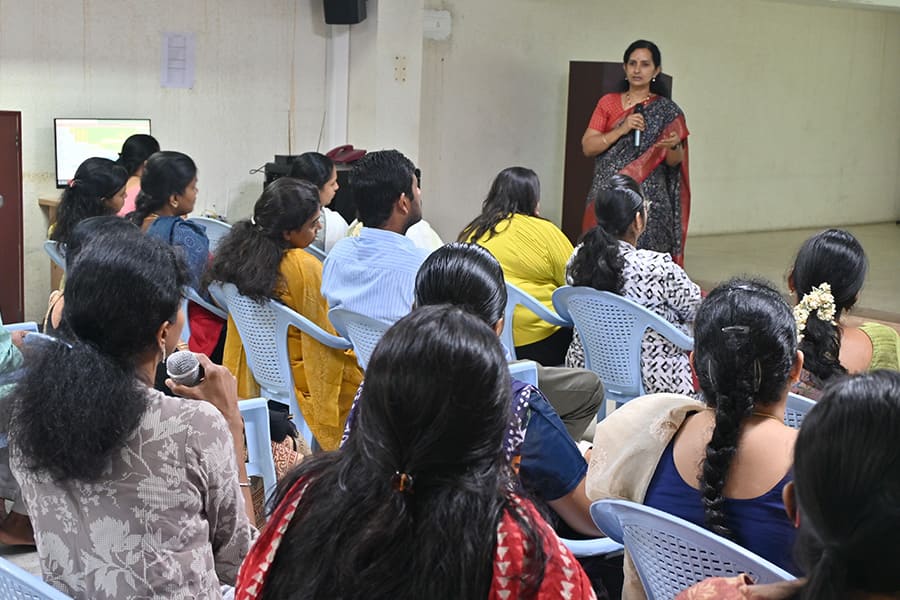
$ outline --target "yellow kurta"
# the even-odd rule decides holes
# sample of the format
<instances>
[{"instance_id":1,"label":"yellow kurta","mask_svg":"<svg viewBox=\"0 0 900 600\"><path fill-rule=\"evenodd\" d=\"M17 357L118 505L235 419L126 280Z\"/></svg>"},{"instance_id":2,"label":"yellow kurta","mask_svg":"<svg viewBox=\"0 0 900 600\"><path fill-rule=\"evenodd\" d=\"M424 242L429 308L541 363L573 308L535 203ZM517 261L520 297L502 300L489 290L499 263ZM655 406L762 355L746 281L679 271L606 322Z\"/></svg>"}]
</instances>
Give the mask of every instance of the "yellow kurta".
<instances>
[{"instance_id":1,"label":"yellow kurta","mask_svg":"<svg viewBox=\"0 0 900 600\"><path fill-rule=\"evenodd\" d=\"M502 266L505 280L531 295L552 311L552 293L559 287L565 285L566 264L573 251L573 246L566 236L550 221L538 217L516 214L496 225L496 234L489 238L488 234L474 241L491 252ZM518 306L514 312L513 335L516 347L538 342L550 336L559 328L544 321L528 310Z\"/></svg>"},{"instance_id":2,"label":"yellow kurta","mask_svg":"<svg viewBox=\"0 0 900 600\"><path fill-rule=\"evenodd\" d=\"M353 399L362 378L354 353L327 347L292 326L288 335L288 348L298 402L304 418L322 449L332 450L338 447ZM279 297L282 302L330 333L336 333L327 316L328 306L320 292L322 273L322 266L320 261L301 249L293 249L286 252L280 266L280 271L284 279L284 288L280 290ZM259 388L248 367L239 334L233 321L229 316L223 362L237 378L239 397L252 398L259 396Z\"/></svg>"}]
</instances>

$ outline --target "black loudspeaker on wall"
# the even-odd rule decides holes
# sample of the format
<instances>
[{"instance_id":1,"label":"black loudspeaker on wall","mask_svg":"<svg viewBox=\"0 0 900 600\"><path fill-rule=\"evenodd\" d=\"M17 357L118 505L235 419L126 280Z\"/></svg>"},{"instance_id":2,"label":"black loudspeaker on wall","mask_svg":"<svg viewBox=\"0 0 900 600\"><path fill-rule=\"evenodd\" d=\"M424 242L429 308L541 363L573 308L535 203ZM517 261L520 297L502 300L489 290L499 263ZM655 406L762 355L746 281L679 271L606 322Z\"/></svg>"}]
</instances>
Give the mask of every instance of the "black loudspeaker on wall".
<instances>
[{"instance_id":1,"label":"black loudspeaker on wall","mask_svg":"<svg viewBox=\"0 0 900 600\"><path fill-rule=\"evenodd\" d=\"M366 0L323 0L324 5L325 21L328 24L357 24L366 19Z\"/></svg>"}]
</instances>

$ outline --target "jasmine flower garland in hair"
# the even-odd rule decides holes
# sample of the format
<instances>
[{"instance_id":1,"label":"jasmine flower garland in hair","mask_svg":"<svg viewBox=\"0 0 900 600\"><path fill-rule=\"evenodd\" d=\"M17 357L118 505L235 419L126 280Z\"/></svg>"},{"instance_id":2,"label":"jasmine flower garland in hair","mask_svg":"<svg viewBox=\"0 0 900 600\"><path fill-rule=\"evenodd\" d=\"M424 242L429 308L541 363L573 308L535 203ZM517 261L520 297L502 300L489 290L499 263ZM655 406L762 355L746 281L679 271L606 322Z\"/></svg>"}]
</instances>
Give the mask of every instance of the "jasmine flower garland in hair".
<instances>
[{"instance_id":1,"label":"jasmine flower garland in hair","mask_svg":"<svg viewBox=\"0 0 900 600\"><path fill-rule=\"evenodd\" d=\"M836 312L836 307L829 283L825 282L815 287L807 293L793 309L794 317L797 323L798 335L798 341L802 341L808 318L811 314L815 314L817 318L836 326L834 319Z\"/></svg>"}]
</instances>

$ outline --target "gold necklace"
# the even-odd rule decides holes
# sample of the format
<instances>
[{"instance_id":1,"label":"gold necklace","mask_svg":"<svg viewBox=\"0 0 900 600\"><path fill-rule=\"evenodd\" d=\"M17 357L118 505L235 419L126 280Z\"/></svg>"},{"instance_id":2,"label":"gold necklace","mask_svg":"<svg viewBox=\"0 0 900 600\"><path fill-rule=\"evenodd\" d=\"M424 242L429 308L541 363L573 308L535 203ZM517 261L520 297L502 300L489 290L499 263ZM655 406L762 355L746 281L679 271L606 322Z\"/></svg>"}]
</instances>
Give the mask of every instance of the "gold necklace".
<instances>
[{"instance_id":1,"label":"gold necklace","mask_svg":"<svg viewBox=\"0 0 900 600\"><path fill-rule=\"evenodd\" d=\"M784 424L784 419L768 413L753 411L750 416L755 416L767 418L772 419L780 423ZM708 411L715 413L715 408L708 407L703 410Z\"/></svg>"},{"instance_id":2,"label":"gold necklace","mask_svg":"<svg viewBox=\"0 0 900 600\"><path fill-rule=\"evenodd\" d=\"M650 92L648 92L646 97L642 100L632 102L630 90L625 95L626 108L630 108L632 106L636 105L636 104L645 102L649 100L651 96Z\"/></svg>"}]
</instances>

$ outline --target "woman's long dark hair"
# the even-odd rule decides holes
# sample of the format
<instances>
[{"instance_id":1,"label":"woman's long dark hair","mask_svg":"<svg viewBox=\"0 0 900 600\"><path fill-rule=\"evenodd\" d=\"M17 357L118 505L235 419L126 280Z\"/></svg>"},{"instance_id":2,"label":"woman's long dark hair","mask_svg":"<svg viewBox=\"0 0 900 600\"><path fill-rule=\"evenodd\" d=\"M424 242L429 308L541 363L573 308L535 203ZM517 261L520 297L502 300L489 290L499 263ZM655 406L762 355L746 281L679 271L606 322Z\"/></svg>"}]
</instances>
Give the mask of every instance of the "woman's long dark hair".
<instances>
[{"instance_id":1,"label":"woman's long dark hair","mask_svg":"<svg viewBox=\"0 0 900 600\"><path fill-rule=\"evenodd\" d=\"M794 485L800 513L800 531L796 548L799 562L808 578L800 597L811 600L840 600L860 593L892 595L900 591L900 570L896 569L900 548L900 446L897 442L897 433L900 429L900 373L879 370L870 374L841 379L826 387L824 394L806 417L799 432L794 451Z\"/></svg>"},{"instance_id":2,"label":"woman's long dark hair","mask_svg":"<svg viewBox=\"0 0 900 600\"><path fill-rule=\"evenodd\" d=\"M300 477L308 479L308 487L271 566L262 598L385 598L404 599L485 598L490 588L498 522L505 511L511 511L508 488L510 473L501 451L504 430L509 420L510 386L508 368L497 336L487 325L458 307L443 306L421 307L394 325L380 341L368 366L355 427L343 449L308 459L280 485L274 503L284 502L286 493ZM530 562L526 582L533 591L541 582L545 555ZM543 546L530 521L520 523L532 550ZM396 485L398 472L412 476L412 490L399 492Z\"/></svg>"},{"instance_id":3,"label":"woman's long dark hair","mask_svg":"<svg viewBox=\"0 0 900 600\"><path fill-rule=\"evenodd\" d=\"M501 266L494 256L483 247L473 243L454 242L438 248L427 257L417 272L415 287L415 306L449 304L463 308L492 327L503 318L507 301L507 291Z\"/></svg>"},{"instance_id":4,"label":"woman's long dark hair","mask_svg":"<svg viewBox=\"0 0 900 600\"><path fill-rule=\"evenodd\" d=\"M128 173L114 162L105 158L93 157L85 160L78 168L73 178L61 195L56 224L50 239L66 244L73 228L81 221L90 217L115 214L114 210L106 202L123 188L128 178Z\"/></svg>"},{"instance_id":5,"label":"woman's long dark hair","mask_svg":"<svg viewBox=\"0 0 900 600\"><path fill-rule=\"evenodd\" d=\"M855 304L866 277L868 265L866 255L859 241L847 231L838 229L829 229L806 240L798 252L792 271L792 280L798 301L815 287L825 283L830 284L836 309L834 320L836 321ZM804 353L804 368L823 381L848 373L839 361L841 334L839 327L813 314L809 314L800 347Z\"/></svg>"},{"instance_id":6,"label":"woman's long dark hair","mask_svg":"<svg viewBox=\"0 0 900 600\"><path fill-rule=\"evenodd\" d=\"M212 281L220 281L235 284L241 294L261 302L276 296L276 291L282 282L280 266L284 253L291 247L282 234L299 228L311 218L319 208L318 189L310 182L282 176L265 189L255 205L252 219L247 219L236 222L226 237L221 240L212 263L204 277L207 284Z\"/></svg>"},{"instance_id":7,"label":"woman's long dark hair","mask_svg":"<svg viewBox=\"0 0 900 600\"><path fill-rule=\"evenodd\" d=\"M647 40L636 40L630 44L624 53L623 58L623 65L627 65L631 55L636 49L646 49L650 51L654 67L662 67L661 52L656 44ZM664 81L662 77L656 77L655 81L651 81L650 90L653 93L667 98L671 98L671 91ZM628 91L629 87L627 79L622 81L621 91ZM662 75L662 70L659 74Z\"/></svg>"},{"instance_id":8,"label":"woman's long dark hair","mask_svg":"<svg viewBox=\"0 0 900 600\"><path fill-rule=\"evenodd\" d=\"M80 252L68 272L62 320L67 325L59 342L49 341L26 345L25 373L12 398L11 442L19 449L29 470L46 473L55 480L94 481L101 478L111 456L120 449L140 422L146 408L148 382L140 382L134 366L148 355L159 355L156 334L162 323L176 319L187 274L171 246L142 234L137 230L98 236Z\"/></svg>"},{"instance_id":9,"label":"woman's long dark hair","mask_svg":"<svg viewBox=\"0 0 900 600\"><path fill-rule=\"evenodd\" d=\"M496 226L502 221L517 213L535 217L540 197L540 184L538 176L533 170L522 167L510 167L501 171L495 178L487 196L482 205L482 213L466 226L459 235L458 241L477 241L487 234L489 238L496 234Z\"/></svg>"},{"instance_id":10,"label":"woman's long dark hair","mask_svg":"<svg viewBox=\"0 0 900 600\"><path fill-rule=\"evenodd\" d=\"M116 162L126 170L130 176L136 175L138 171L143 165L146 160L153 154L160 151L160 146L157 140L153 136L146 134L135 134L128 137L123 144L122 149Z\"/></svg>"},{"instance_id":11,"label":"woman's long dark hair","mask_svg":"<svg viewBox=\"0 0 900 600\"><path fill-rule=\"evenodd\" d=\"M147 159L141 179L141 189L135 201L136 210L126 216L139 226L143 224L144 219L152 213L159 211L169 200L172 195L183 194L188 186L197 175L197 168L193 160L184 153L173 151L161 151L153 154Z\"/></svg>"},{"instance_id":12,"label":"woman's long dark hair","mask_svg":"<svg viewBox=\"0 0 900 600\"><path fill-rule=\"evenodd\" d=\"M601 291L608 291L620 294L624 283L623 273L624 261L620 253L619 240L626 232L639 213L646 218L643 193L639 184L628 175L616 174L608 179L598 193L594 203L594 210L598 224L582 236L580 248L568 267L568 276L574 286L589 286Z\"/></svg>"},{"instance_id":13,"label":"woman's long dark hair","mask_svg":"<svg viewBox=\"0 0 900 600\"><path fill-rule=\"evenodd\" d=\"M715 410L715 427L702 464L700 483L707 528L724 537L731 537L724 508L723 491L745 419L750 416L756 406L767 406L778 402L786 391L791 369L795 361L797 346L796 328L791 310L780 294L768 284L758 281L734 279L712 290L698 310L694 325L694 367L706 404Z\"/></svg>"}]
</instances>

